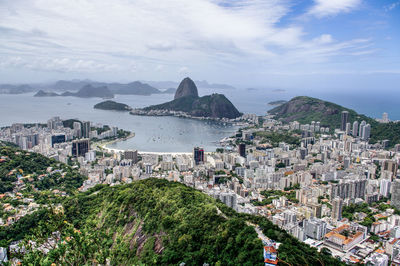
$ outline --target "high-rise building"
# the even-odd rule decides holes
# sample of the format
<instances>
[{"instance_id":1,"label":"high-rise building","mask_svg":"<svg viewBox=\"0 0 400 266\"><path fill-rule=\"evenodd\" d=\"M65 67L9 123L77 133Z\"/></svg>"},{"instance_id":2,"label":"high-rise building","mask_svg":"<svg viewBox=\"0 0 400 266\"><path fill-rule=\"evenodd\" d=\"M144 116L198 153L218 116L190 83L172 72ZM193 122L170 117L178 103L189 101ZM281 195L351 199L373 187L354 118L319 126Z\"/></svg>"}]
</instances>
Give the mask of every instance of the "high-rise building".
<instances>
[{"instance_id":1,"label":"high-rise building","mask_svg":"<svg viewBox=\"0 0 400 266\"><path fill-rule=\"evenodd\" d=\"M358 136L362 137L362 133L364 128L366 124L366 121L362 121L360 124L358 134Z\"/></svg>"},{"instance_id":2,"label":"high-rise building","mask_svg":"<svg viewBox=\"0 0 400 266\"><path fill-rule=\"evenodd\" d=\"M81 123L79 122L73 122L73 126L74 134L75 137L80 138L82 137L82 130Z\"/></svg>"},{"instance_id":3,"label":"high-rise building","mask_svg":"<svg viewBox=\"0 0 400 266\"><path fill-rule=\"evenodd\" d=\"M148 174L152 174L152 164L148 163L146 163L145 165L144 163L145 169L145 173Z\"/></svg>"},{"instance_id":4,"label":"high-rise building","mask_svg":"<svg viewBox=\"0 0 400 266\"><path fill-rule=\"evenodd\" d=\"M85 154L89 151L90 147L90 140L88 139L81 139L79 140L74 140L72 143L72 156L74 157L85 156Z\"/></svg>"},{"instance_id":5,"label":"high-rise building","mask_svg":"<svg viewBox=\"0 0 400 266\"><path fill-rule=\"evenodd\" d=\"M371 128L370 124L367 124L363 127L361 137L362 140L368 140L370 138L370 134Z\"/></svg>"},{"instance_id":6,"label":"high-rise building","mask_svg":"<svg viewBox=\"0 0 400 266\"><path fill-rule=\"evenodd\" d=\"M124 151L124 159L131 160L132 160L133 163L137 163L138 161L138 151L136 150L128 150Z\"/></svg>"},{"instance_id":7,"label":"high-rise building","mask_svg":"<svg viewBox=\"0 0 400 266\"><path fill-rule=\"evenodd\" d=\"M337 221L342 219L342 215L343 201L341 198L337 197L332 202L332 211L331 216L333 220Z\"/></svg>"},{"instance_id":8,"label":"high-rise building","mask_svg":"<svg viewBox=\"0 0 400 266\"><path fill-rule=\"evenodd\" d=\"M391 182L389 179L382 179L380 182L380 189L379 194L384 197L387 198L389 198L390 194Z\"/></svg>"},{"instance_id":9,"label":"high-rise building","mask_svg":"<svg viewBox=\"0 0 400 266\"><path fill-rule=\"evenodd\" d=\"M65 134L61 134L59 135L55 135L51 136L51 144L53 148L54 146L54 144L58 143L62 143L66 141L66 137Z\"/></svg>"},{"instance_id":10,"label":"high-rise building","mask_svg":"<svg viewBox=\"0 0 400 266\"><path fill-rule=\"evenodd\" d=\"M341 130L344 131L346 130L346 124L348 123L349 119L349 112L347 111L342 111L341 120Z\"/></svg>"},{"instance_id":11,"label":"high-rise building","mask_svg":"<svg viewBox=\"0 0 400 266\"><path fill-rule=\"evenodd\" d=\"M89 138L90 136L90 132L91 128L90 123L88 120L87 122L83 122L82 125L82 137L85 138Z\"/></svg>"},{"instance_id":12,"label":"high-rise building","mask_svg":"<svg viewBox=\"0 0 400 266\"><path fill-rule=\"evenodd\" d=\"M198 165L204 163L204 149L199 147L195 147L194 150L194 160L196 165Z\"/></svg>"},{"instance_id":13,"label":"high-rise building","mask_svg":"<svg viewBox=\"0 0 400 266\"><path fill-rule=\"evenodd\" d=\"M61 119L59 118L61 117L54 117L50 119L49 119L47 123L47 127L52 130L57 129L61 127L63 127L63 123Z\"/></svg>"},{"instance_id":14,"label":"high-rise building","mask_svg":"<svg viewBox=\"0 0 400 266\"><path fill-rule=\"evenodd\" d=\"M357 137L358 135L358 128L359 126L358 121L354 121L353 123L352 132L353 137Z\"/></svg>"},{"instance_id":15,"label":"high-rise building","mask_svg":"<svg viewBox=\"0 0 400 266\"><path fill-rule=\"evenodd\" d=\"M312 213L312 217L317 218L321 218L322 214L322 205L320 204L312 203L310 204L309 205L310 209L311 207Z\"/></svg>"},{"instance_id":16,"label":"high-rise building","mask_svg":"<svg viewBox=\"0 0 400 266\"><path fill-rule=\"evenodd\" d=\"M246 157L246 144L242 143L241 142L238 146L240 156L245 157Z\"/></svg>"},{"instance_id":17,"label":"high-rise building","mask_svg":"<svg viewBox=\"0 0 400 266\"><path fill-rule=\"evenodd\" d=\"M331 192L330 197L333 199L337 197L339 197L342 199L346 199L350 198L353 199L360 198L364 199L366 191L366 187L367 181L366 179L351 179L349 180L345 180L345 181L338 184L332 184L331 187Z\"/></svg>"},{"instance_id":18,"label":"high-rise building","mask_svg":"<svg viewBox=\"0 0 400 266\"><path fill-rule=\"evenodd\" d=\"M385 162L384 160L383 166L383 170L392 172L394 179L397 176L398 166L397 162L394 160L386 160Z\"/></svg>"},{"instance_id":19,"label":"high-rise building","mask_svg":"<svg viewBox=\"0 0 400 266\"><path fill-rule=\"evenodd\" d=\"M346 131L345 129L346 135L350 135L351 129L351 124L350 123L346 123Z\"/></svg>"},{"instance_id":20,"label":"high-rise building","mask_svg":"<svg viewBox=\"0 0 400 266\"><path fill-rule=\"evenodd\" d=\"M395 208L400 208L400 181L398 180L394 180L396 181L392 182L392 186L391 201L391 205L397 207Z\"/></svg>"},{"instance_id":21,"label":"high-rise building","mask_svg":"<svg viewBox=\"0 0 400 266\"><path fill-rule=\"evenodd\" d=\"M327 224L323 221L318 219L305 219L304 222L304 228L306 236L312 238L312 239L321 240L324 236L326 233L326 228Z\"/></svg>"}]
</instances>

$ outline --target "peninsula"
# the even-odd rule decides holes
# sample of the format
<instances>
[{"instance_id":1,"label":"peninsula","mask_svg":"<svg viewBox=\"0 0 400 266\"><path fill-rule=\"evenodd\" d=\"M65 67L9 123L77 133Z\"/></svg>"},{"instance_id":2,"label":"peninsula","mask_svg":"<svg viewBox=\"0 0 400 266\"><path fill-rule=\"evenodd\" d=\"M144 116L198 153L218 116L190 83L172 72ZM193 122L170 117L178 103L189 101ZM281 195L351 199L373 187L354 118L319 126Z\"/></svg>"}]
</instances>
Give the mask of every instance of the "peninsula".
<instances>
[{"instance_id":1,"label":"peninsula","mask_svg":"<svg viewBox=\"0 0 400 266\"><path fill-rule=\"evenodd\" d=\"M131 111L131 114L138 115L167 115L182 116L194 118L221 119L234 119L242 115L230 101L222 94L215 94L199 97L197 86L189 77L183 79L178 88L172 101L157 105L150 106L142 109L135 109Z\"/></svg>"}]
</instances>

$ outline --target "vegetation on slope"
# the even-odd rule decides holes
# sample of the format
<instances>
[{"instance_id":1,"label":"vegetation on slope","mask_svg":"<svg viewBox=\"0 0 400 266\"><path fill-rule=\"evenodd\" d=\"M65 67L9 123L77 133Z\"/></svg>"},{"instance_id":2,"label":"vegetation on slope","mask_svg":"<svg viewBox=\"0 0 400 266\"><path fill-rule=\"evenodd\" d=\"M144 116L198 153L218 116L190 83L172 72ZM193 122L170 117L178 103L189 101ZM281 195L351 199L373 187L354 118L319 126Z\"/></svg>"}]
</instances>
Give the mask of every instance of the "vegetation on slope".
<instances>
[{"instance_id":1,"label":"vegetation on slope","mask_svg":"<svg viewBox=\"0 0 400 266\"><path fill-rule=\"evenodd\" d=\"M138 181L131 184L111 187L107 186L98 186L88 192L79 194L69 198L64 203L64 213L59 213L49 222L43 222L37 227L40 231L35 233L33 239L40 244L40 239L45 240L55 231L61 232L61 239L65 242L46 255L39 251L29 253L24 259L24 263L43 264L48 261L58 264L70 263L78 265L94 262L105 264L108 259L112 265L155 264L177 264L184 262L189 265L201 265L205 263L224 265L254 265L263 263L262 244L253 228L246 225L245 220L234 214L222 213L219 208L223 208L223 204L200 192L179 183L156 179L148 179L143 181Z\"/></svg>"},{"instance_id":2,"label":"vegetation on slope","mask_svg":"<svg viewBox=\"0 0 400 266\"><path fill-rule=\"evenodd\" d=\"M372 125L378 124L376 121L364 115L360 115L353 110L341 106L337 104L315 98L304 96L299 96L292 99L288 102L282 105L276 107L270 110L269 113L275 115L275 118L286 122L297 121L301 123L309 123L312 121L320 121L322 126L326 126L332 128L340 128L342 111L349 111L349 122L351 123L357 120L360 122L364 120Z\"/></svg>"},{"instance_id":3,"label":"vegetation on slope","mask_svg":"<svg viewBox=\"0 0 400 266\"><path fill-rule=\"evenodd\" d=\"M359 114L353 110L341 106L333 103L314 98L304 96L300 96L292 99L288 102L282 105L276 107L269 111L269 113L274 115L276 119L279 119L285 122L297 121L304 124L313 121L320 121L322 126L330 127L331 129L336 128L340 128L342 111L349 111L349 122L352 123L356 121L360 122L364 120L371 125L371 136L370 143L376 143L382 140L389 140L389 146L392 147L396 144L400 143L400 123L380 123L373 119L364 115Z\"/></svg>"},{"instance_id":4,"label":"vegetation on slope","mask_svg":"<svg viewBox=\"0 0 400 266\"><path fill-rule=\"evenodd\" d=\"M225 118L235 118L240 116L241 114L236 108L224 95L220 94L214 94L201 97L189 96L181 97L169 102L144 108L145 111L156 110L165 110L180 111L188 113L193 116L202 117Z\"/></svg>"},{"instance_id":5,"label":"vegetation on slope","mask_svg":"<svg viewBox=\"0 0 400 266\"><path fill-rule=\"evenodd\" d=\"M38 265L55 263L60 264L86 265L91 263L116 265L159 264L164 265L186 263L186 265L200 265L207 263L214 265L263 265L263 246L252 226L259 226L265 235L281 243L279 250L279 265L343 265L327 253L321 253L296 239L270 222L264 217L238 213L215 199L182 184L159 179L147 179L130 184L111 187L100 185L86 192L67 198L63 204L65 210L56 212L48 210L49 219L43 220L33 228L31 236L25 239L33 239L39 246L57 231L61 233L57 246L45 255L37 250L21 256L24 264Z\"/></svg>"},{"instance_id":6,"label":"vegetation on slope","mask_svg":"<svg viewBox=\"0 0 400 266\"><path fill-rule=\"evenodd\" d=\"M116 101L106 100L108 101L101 102L95 105L94 106L95 109L109 110L124 111L128 111L132 109L127 105L122 103L114 102Z\"/></svg>"},{"instance_id":7,"label":"vegetation on slope","mask_svg":"<svg viewBox=\"0 0 400 266\"><path fill-rule=\"evenodd\" d=\"M73 191L80 187L85 179L77 170L73 169L69 166L52 159L46 157L37 153L27 152L11 146L8 146L3 143L0 147L0 193L8 192L13 190L18 180L26 185L31 185L38 190L53 189L59 189L67 191Z\"/></svg>"}]
</instances>

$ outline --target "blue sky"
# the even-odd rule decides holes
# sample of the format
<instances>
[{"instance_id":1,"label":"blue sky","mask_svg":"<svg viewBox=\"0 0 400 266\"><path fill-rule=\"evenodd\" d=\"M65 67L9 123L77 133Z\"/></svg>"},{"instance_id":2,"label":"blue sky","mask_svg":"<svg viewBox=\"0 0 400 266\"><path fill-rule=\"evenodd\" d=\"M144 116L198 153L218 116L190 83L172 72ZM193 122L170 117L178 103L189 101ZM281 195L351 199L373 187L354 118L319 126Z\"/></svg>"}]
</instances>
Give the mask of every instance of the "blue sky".
<instances>
[{"instance_id":1,"label":"blue sky","mask_svg":"<svg viewBox=\"0 0 400 266\"><path fill-rule=\"evenodd\" d=\"M240 0L236 1L220 0L165 0L161 1L133 0L100 1L92 0L18 0L10 1L0 0L0 83L44 82L60 79L89 78L94 80L127 82L134 80L170 80L177 81L186 76L199 80L231 84L240 87L340 90L396 90L400 81L400 0L292 0Z\"/></svg>"}]
</instances>

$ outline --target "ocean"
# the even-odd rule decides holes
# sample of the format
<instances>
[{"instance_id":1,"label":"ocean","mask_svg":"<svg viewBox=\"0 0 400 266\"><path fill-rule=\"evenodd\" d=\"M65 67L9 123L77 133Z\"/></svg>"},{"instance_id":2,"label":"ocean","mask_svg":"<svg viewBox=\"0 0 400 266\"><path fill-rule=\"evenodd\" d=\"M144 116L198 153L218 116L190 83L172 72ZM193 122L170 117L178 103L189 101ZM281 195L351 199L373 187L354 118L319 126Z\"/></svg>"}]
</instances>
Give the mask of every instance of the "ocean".
<instances>
[{"instance_id":1,"label":"ocean","mask_svg":"<svg viewBox=\"0 0 400 266\"><path fill-rule=\"evenodd\" d=\"M33 93L17 95L0 95L0 126L6 126L15 123L28 123L45 122L53 116L59 116L63 119L75 118L118 127L127 130L135 131L136 137L112 144L110 148L123 149L136 149L149 152L191 152L194 146L202 146L207 151L214 151L218 146L219 139L231 136L238 128L229 124L172 117L157 117L135 116L122 112L97 110L92 107L103 100L98 98L54 97L47 97L41 98L33 97ZM267 103L277 100L289 100L293 97L303 95L315 97L334 102L374 118L380 118L383 112L387 112L391 120L400 120L399 96L394 93L386 93L382 91L350 91L346 92L299 90L279 90L257 89L248 90L240 89L224 90L199 88L200 96L216 92L225 94L237 108L240 112L264 115L270 108L274 108ZM128 95L117 95L114 100L138 108L165 102L173 99L173 94L161 94L148 96Z\"/></svg>"}]
</instances>

